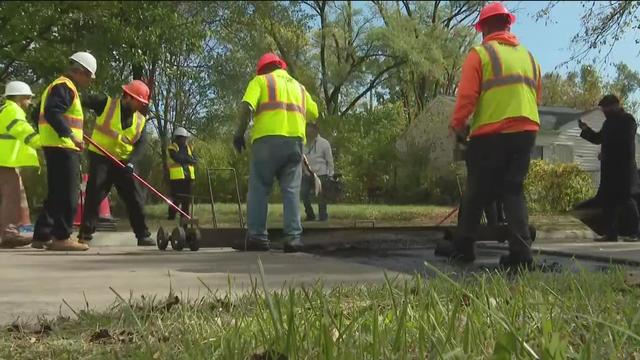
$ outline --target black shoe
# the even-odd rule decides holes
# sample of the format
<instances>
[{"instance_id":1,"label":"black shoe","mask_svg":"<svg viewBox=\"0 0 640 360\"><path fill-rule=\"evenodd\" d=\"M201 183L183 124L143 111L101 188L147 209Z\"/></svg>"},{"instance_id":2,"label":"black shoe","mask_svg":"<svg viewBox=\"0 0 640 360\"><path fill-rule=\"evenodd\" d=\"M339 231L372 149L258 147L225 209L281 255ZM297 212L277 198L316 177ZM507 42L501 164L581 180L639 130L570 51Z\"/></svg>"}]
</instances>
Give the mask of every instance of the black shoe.
<instances>
[{"instance_id":1,"label":"black shoe","mask_svg":"<svg viewBox=\"0 0 640 360\"><path fill-rule=\"evenodd\" d=\"M617 242L619 238L610 236L606 235L608 236L604 236L594 239L595 242Z\"/></svg>"},{"instance_id":2,"label":"black shoe","mask_svg":"<svg viewBox=\"0 0 640 360\"><path fill-rule=\"evenodd\" d=\"M434 251L434 255L449 258L449 260L462 263L471 263L475 261L476 257L472 246L467 249L458 249L452 241L442 240L444 241L439 241Z\"/></svg>"},{"instance_id":3,"label":"black shoe","mask_svg":"<svg viewBox=\"0 0 640 360\"><path fill-rule=\"evenodd\" d=\"M316 217L315 216L311 216L307 215L305 219L305 221L309 222L314 221L316 221Z\"/></svg>"},{"instance_id":4,"label":"black shoe","mask_svg":"<svg viewBox=\"0 0 640 360\"><path fill-rule=\"evenodd\" d=\"M501 269L508 270L516 270L514 271L522 270L531 271L536 269L536 266L531 256L518 256L511 254L501 256L499 261L499 265Z\"/></svg>"},{"instance_id":5,"label":"black shoe","mask_svg":"<svg viewBox=\"0 0 640 360\"><path fill-rule=\"evenodd\" d=\"M237 242L233 244L232 248L239 251L270 251L270 244L268 240L248 239L245 242L244 238L243 240Z\"/></svg>"},{"instance_id":6,"label":"black shoe","mask_svg":"<svg viewBox=\"0 0 640 360\"><path fill-rule=\"evenodd\" d=\"M293 253L300 252L303 250L304 246L301 240L300 239L292 241L286 242L285 243L283 249L285 253Z\"/></svg>"},{"instance_id":7,"label":"black shoe","mask_svg":"<svg viewBox=\"0 0 640 360\"><path fill-rule=\"evenodd\" d=\"M156 242L149 236L146 237L137 239L137 246L155 246L156 244Z\"/></svg>"}]
</instances>

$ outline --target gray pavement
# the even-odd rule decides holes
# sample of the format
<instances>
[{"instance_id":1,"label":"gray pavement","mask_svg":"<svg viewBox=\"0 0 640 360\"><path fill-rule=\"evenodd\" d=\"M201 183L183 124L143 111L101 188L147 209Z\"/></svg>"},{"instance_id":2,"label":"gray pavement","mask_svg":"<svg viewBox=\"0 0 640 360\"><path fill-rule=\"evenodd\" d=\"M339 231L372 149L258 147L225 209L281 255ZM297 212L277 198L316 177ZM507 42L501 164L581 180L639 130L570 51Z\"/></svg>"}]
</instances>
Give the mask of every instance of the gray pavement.
<instances>
[{"instance_id":1,"label":"gray pavement","mask_svg":"<svg viewBox=\"0 0 640 360\"><path fill-rule=\"evenodd\" d=\"M166 298L171 289L183 299L193 299L207 294L209 289L226 293L230 276L234 293L251 290L250 276L258 278L258 257L263 262L267 286L272 289L279 289L290 284L311 284L319 280L326 284L376 282L383 281L384 269L306 254L260 253L241 253L228 249L203 249L197 252L162 252L152 248L120 247L92 248L86 253L60 253L27 248L23 249L0 250L0 270L2 277L0 284L0 324L7 324L19 318L23 321L32 322L42 315L50 317L60 314L69 315L73 312L63 303L63 299L77 311L85 308L85 298L90 308L100 310L114 303L116 296L108 287L111 287L126 299L142 295L155 296L160 299Z\"/></svg>"},{"instance_id":2,"label":"gray pavement","mask_svg":"<svg viewBox=\"0 0 640 360\"><path fill-rule=\"evenodd\" d=\"M258 279L258 258L263 262L268 289L280 289L290 285L311 284L321 280L325 285L384 282L384 274L403 277L416 272L429 276L434 272L424 265L425 261L448 273L463 273L497 269L498 257L506 252L504 246L496 243L483 243L478 245L478 260L471 266L461 267L449 264L444 259L433 256L434 236L427 240L421 233L406 234L402 236L384 233L378 234L379 238L371 241L355 242L348 246L319 248L314 254L287 254L277 251L266 253L240 253L227 248L209 248L194 252L160 251L153 247L137 248L131 233L98 233L92 248L86 253L61 253L25 248L0 251L0 324L6 324L18 319L31 322L42 316L71 315L73 311L63 303L63 298L75 311L85 309L86 303L91 309L102 310L116 302L116 296L110 287L125 298L138 298L142 295L165 299L172 290L183 299L193 299L206 295L210 289L225 294L231 278L232 293L237 294L251 289L251 278ZM551 242L541 239L534 244L540 252L539 261L560 264L561 269L570 271L581 269L600 271L608 268L611 262L640 266L640 243L595 243L591 241ZM335 244L339 235L325 237L330 244Z\"/></svg>"}]
</instances>

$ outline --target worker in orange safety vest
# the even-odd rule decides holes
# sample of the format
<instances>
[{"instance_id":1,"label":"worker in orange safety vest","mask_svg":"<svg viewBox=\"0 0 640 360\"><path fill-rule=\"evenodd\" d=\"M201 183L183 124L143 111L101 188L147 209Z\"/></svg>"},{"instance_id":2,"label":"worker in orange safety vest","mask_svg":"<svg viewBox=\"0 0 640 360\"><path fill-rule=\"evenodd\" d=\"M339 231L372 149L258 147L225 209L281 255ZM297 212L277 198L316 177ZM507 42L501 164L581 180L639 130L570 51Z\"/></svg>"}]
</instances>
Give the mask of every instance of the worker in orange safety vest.
<instances>
[{"instance_id":1,"label":"worker in orange safety vest","mask_svg":"<svg viewBox=\"0 0 640 360\"><path fill-rule=\"evenodd\" d=\"M465 156L468 177L462 203L457 233L452 242L442 242L436 249L436 255L445 256L461 262L471 262L475 260L474 244L483 209L496 199L500 199L503 205L509 232L509 254L500 258L500 264L508 269L533 266L527 207L524 196L523 185L529 169L530 156L539 127L538 103L541 97L541 71L538 62L510 31L510 27L515 21L515 17L501 2L487 4L481 11L475 30L483 33L483 44L472 48L463 65L455 109L449 126L456 139L467 141Z\"/></svg>"}]
</instances>

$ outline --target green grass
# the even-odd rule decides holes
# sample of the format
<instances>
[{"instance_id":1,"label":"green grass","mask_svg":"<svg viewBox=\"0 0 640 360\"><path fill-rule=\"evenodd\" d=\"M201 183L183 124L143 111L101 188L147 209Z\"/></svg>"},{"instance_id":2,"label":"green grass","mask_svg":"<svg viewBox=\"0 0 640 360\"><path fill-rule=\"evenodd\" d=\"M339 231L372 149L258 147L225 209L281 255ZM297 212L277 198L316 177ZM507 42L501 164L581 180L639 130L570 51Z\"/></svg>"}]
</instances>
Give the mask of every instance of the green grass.
<instances>
[{"instance_id":1,"label":"green grass","mask_svg":"<svg viewBox=\"0 0 640 360\"><path fill-rule=\"evenodd\" d=\"M425 205L331 204L329 208L330 221L328 224L315 222L304 223L304 227L333 226L354 226L355 221L368 220L374 220L376 225L409 226L435 225L451 211L453 207ZM588 229L577 220L567 215L532 214L530 221L542 230L585 230ZM216 203L216 213L218 225L222 227L239 227L237 204ZM160 225L170 228L175 225L176 221L166 221L167 205L147 205L146 210L150 224L156 226ZM195 215L203 226L212 226L211 206L207 204L198 204L195 210ZM270 204L268 219L270 227L282 227L282 204ZM457 220L457 215L453 214L445 224L454 224ZM242 210L246 220L246 207L243 203ZM368 226L369 224L362 222L357 226ZM304 216L304 211L301 206L301 215ZM127 226L126 220L122 226ZM123 213L120 217L126 217Z\"/></svg>"},{"instance_id":2,"label":"green grass","mask_svg":"<svg viewBox=\"0 0 640 360\"><path fill-rule=\"evenodd\" d=\"M377 224L435 224L447 214L453 208L447 207L424 205L398 205L334 204L329 206L329 213L332 225L353 225L354 221L361 220L375 220ZM222 226L238 226L239 222L238 217L237 204L216 204L217 223ZM163 222L167 215L167 205L150 205L145 208L150 221ZM208 225L212 224L211 208L209 204L198 204L194 212L195 216L200 220L201 224ZM270 226L282 226L282 204L270 204L268 217ZM246 207L244 203L241 208L246 218ZM304 211L301 205L301 215L304 216ZM305 225L320 225L317 223L311 223ZM318 207L313 205L316 212Z\"/></svg>"},{"instance_id":3,"label":"green grass","mask_svg":"<svg viewBox=\"0 0 640 360\"><path fill-rule=\"evenodd\" d=\"M78 319L53 321L52 331L45 334L34 334L23 331L3 332L0 338L0 358L24 358L77 359L81 358L144 359L490 359L640 359L639 289L626 285L623 271L617 270L607 273L524 274L514 278L499 274L483 273L454 281L443 276L425 280L417 276L408 280L391 280L381 285L343 286L324 288L321 283L309 288L287 288L274 292L264 292L262 275L256 280L252 289L244 295L233 296L229 293L213 293L201 299L172 305L150 300L131 302L119 296L113 308L105 312L75 310Z\"/></svg>"}]
</instances>

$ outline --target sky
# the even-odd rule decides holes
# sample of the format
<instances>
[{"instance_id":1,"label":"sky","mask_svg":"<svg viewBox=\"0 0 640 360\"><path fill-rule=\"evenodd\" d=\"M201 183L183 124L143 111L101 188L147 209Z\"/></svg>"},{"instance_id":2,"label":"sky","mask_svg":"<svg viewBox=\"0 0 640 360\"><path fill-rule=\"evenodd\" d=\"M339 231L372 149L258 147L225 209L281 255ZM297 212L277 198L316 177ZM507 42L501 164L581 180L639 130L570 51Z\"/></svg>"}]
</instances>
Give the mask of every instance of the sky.
<instances>
[{"instance_id":1,"label":"sky","mask_svg":"<svg viewBox=\"0 0 640 360\"><path fill-rule=\"evenodd\" d=\"M547 1L509 1L505 3L508 8L517 11L516 23L512 27L512 31L518 36L520 40L536 57L544 72L556 70L562 73L577 69L580 65L573 63L563 68L555 68L560 64L569 59L572 53L570 38L581 30L581 21L580 17L583 11L579 1L562 1L552 10L548 24L543 20L535 21L535 14L547 5ZM634 34L628 32L621 41L616 44L608 59L610 65L597 64L600 71L606 76L612 77L614 73L613 63L625 62L633 70L640 71L640 45L635 44ZM596 53L594 50L594 54L590 54L585 60L589 62L593 60Z\"/></svg>"}]
</instances>

